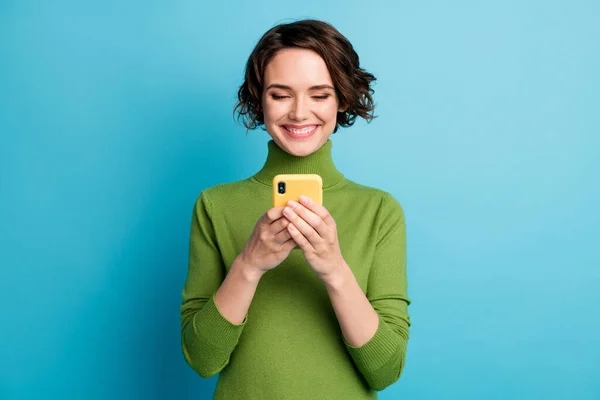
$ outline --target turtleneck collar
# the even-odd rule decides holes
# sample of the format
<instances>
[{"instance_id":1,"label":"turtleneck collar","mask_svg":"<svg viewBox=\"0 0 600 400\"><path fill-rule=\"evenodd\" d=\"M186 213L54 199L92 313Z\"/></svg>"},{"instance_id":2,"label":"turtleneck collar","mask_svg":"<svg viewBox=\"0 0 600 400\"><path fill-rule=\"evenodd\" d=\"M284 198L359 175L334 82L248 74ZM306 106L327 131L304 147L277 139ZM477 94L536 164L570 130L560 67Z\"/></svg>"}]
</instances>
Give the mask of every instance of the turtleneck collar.
<instances>
[{"instance_id":1,"label":"turtleneck collar","mask_svg":"<svg viewBox=\"0 0 600 400\"><path fill-rule=\"evenodd\" d=\"M336 167L332 159L332 142L330 138L316 151L306 156L296 156L288 153L277 145L273 139L268 142L268 153L267 158L262 169L253 176L258 181L267 185L271 186L274 176L278 174L317 174L321 176L324 189L335 185L343 180L344 176Z\"/></svg>"}]
</instances>

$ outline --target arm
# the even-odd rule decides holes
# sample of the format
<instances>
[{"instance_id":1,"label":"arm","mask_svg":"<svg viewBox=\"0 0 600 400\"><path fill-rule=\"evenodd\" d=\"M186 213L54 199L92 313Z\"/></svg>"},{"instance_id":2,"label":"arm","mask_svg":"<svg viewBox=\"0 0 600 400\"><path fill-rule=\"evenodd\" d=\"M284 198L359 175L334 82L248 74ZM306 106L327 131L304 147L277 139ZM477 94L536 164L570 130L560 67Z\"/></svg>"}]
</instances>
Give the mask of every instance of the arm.
<instances>
[{"instance_id":1,"label":"arm","mask_svg":"<svg viewBox=\"0 0 600 400\"><path fill-rule=\"evenodd\" d=\"M410 322L407 310L410 301L407 295L406 266L406 239L404 213L399 203L391 195L387 194L383 200L379 218L380 223L375 254L369 276L367 294L365 295L356 280L349 267L345 265L325 283L343 334L344 342L357 367L374 390L382 390L398 380L403 369Z\"/></svg>"},{"instance_id":2,"label":"arm","mask_svg":"<svg viewBox=\"0 0 600 400\"><path fill-rule=\"evenodd\" d=\"M236 258L227 275L218 247L210 216L210 204L205 194L201 194L195 204L191 225L188 272L182 295L181 316L181 345L186 362L201 376L207 378L219 373L229 362L230 356L237 344L246 322L245 318L259 281L259 277L250 275L244 265Z\"/></svg>"}]
</instances>

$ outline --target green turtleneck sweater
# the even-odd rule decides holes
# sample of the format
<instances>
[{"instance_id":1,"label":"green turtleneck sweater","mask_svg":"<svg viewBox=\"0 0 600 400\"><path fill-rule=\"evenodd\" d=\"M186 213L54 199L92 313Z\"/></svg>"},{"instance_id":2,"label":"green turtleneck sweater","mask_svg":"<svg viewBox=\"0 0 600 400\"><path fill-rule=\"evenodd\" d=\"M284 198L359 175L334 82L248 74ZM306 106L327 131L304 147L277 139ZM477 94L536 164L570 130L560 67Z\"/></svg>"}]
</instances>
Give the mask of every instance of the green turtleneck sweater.
<instances>
[{"instance_id":1,"label":"green turtleneck sweater","mask_svg":"<svg viewBox=\"0 0 600 400\"><path fill-rule=\"evenodd\" d=\"M332 161L332 142L330 138L320 149L305 157L293 156L283 150L271 139L268 143L268 156L262 169L247 179L218 185L202 190L194 206L191 225L188 272L182 293L181 318L181 339L185 361L204 378L220 373L213 399L237 400L330 399L377 399L377 393L398 380L404 365L410 320L407 312L406 249L405 218L400 204L387 192L355 183L345 178ZM243 249L257 221L272 205L272 178L279 173L316 173L323 178L323 204L336 221L339 242L343 257L379 317L379 325L373 337L361 347L353 347L345 341L324 284L311 269L297 246L277 268L265 273L259 283L245 320L239 325L230 323L218 310L213 297L235 259Z\"/></svg>"}]
</instances>

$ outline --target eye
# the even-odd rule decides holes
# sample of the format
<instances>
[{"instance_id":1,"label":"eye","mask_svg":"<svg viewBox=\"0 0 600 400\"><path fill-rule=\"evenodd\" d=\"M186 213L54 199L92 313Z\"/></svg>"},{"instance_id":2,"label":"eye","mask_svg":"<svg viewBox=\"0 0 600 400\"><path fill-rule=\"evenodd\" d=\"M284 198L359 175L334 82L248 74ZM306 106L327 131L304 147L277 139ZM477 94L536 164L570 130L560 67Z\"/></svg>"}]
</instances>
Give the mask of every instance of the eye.
<instances>
[{"instance_id":1,"label":"eye","mask_svg":"<svg viewBox=\"0 0 600 400\"><path fill-rule=\"evenodd\" d=\"M326 94L327 95L313 96L314 99L319 100L324 100L328 98L330 96Z\"/></svg>"},{"instance_id":2,"label":"eye","mask_svg":"<svg viewBox=\"0 0 600 400\"><path fill-rule=\"evenodd\" d=\"M271 96L274 100L278 100L283 99L288 97L290 96L285 96L274 94L271 95Z\"/></svg>"}]
</instances>

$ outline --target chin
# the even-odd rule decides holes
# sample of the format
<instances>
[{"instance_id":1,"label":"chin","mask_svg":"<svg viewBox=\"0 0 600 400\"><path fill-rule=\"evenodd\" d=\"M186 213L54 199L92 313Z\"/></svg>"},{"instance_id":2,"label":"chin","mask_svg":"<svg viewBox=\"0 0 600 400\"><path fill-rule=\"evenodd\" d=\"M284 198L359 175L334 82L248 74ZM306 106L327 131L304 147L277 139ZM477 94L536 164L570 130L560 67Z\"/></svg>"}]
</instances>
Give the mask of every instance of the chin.
<instances>
[{"instance_id":1,"label":"chin","mask_svg":"<svg viewBox=\"0 0 600 400\"><path fill-rule=\"evenodd\" d=\"M306 156L311 154L320 148L328 139L329 135L315 135L303 140L297 140L290 137L285 132L278 132L278 135L271 135L272 137L279 146L288 153L295 156Z\"/></svg>"}]
</instances>

